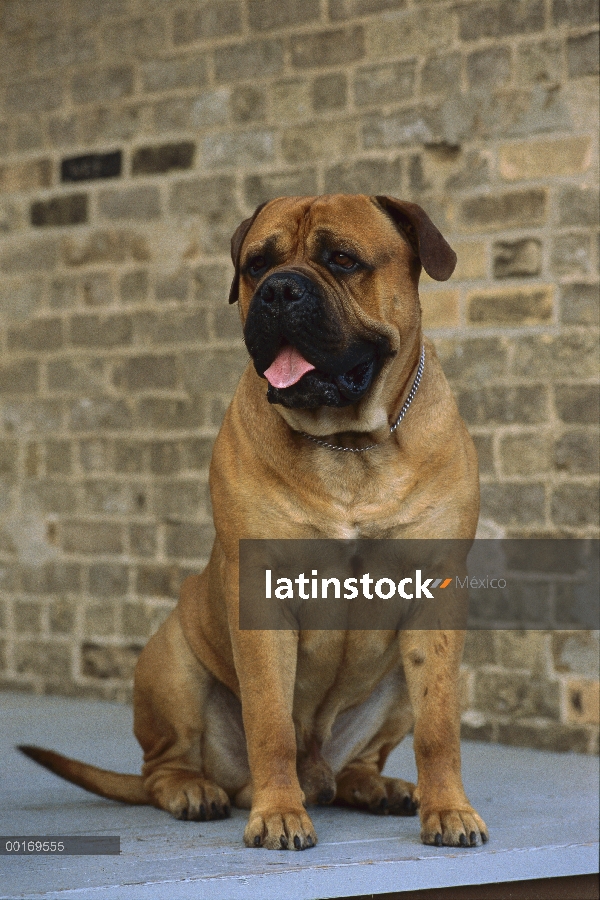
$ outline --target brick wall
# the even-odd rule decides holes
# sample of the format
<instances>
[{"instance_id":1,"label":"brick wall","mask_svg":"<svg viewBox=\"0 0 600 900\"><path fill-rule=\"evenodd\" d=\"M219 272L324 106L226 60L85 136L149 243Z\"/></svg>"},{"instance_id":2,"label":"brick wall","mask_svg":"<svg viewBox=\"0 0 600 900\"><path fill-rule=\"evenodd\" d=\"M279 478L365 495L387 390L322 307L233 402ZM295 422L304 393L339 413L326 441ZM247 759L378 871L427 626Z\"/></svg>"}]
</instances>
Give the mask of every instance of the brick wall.
<instances>
[{"instance_id":1,"label":"brick wall","mask_svg":"<svg viewBox=\"0 0 600 900\"><path fill-rule=\"evenodd\" d=\"M424 316L479 450L482 481L482 534L598 535L598 396L596 342L598 333L597 0L56 0L4 0L0 7L0 681L3 688L127 699L136 654L173 605L181 578L204 565L212 536L206 473L213 439L246 358L235 308L228 307L228 240L239 221L268 196L334 191L388 193L422 203L459 253L458 272L446 285L422 281ZM483 739L591 752L598 744L598 633L512 633L469 635L463 678L466 734Z\"/></svg>"}]
</instances>

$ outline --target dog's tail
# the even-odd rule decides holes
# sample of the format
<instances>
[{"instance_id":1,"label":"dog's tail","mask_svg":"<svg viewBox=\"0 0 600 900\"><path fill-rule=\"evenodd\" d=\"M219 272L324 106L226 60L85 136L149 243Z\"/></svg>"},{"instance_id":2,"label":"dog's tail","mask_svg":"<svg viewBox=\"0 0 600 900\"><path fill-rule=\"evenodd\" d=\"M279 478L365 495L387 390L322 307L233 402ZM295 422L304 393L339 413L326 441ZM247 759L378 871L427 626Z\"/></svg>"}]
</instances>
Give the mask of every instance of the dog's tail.
<instances>
[{"instance_id":1,"label":"dog's tail","mask_svg":"<svg viewBox=\"0 0 600 900\"><path fill-rule=\"evenodd\" d=\"M69 758L50 750L30 745L20 745L17 749L25 755L50 771L90 792L109 799L131 804L144 805L152 805L151 800L143 785L142 775L120 774Z\"/></svg>"}]
</instances>

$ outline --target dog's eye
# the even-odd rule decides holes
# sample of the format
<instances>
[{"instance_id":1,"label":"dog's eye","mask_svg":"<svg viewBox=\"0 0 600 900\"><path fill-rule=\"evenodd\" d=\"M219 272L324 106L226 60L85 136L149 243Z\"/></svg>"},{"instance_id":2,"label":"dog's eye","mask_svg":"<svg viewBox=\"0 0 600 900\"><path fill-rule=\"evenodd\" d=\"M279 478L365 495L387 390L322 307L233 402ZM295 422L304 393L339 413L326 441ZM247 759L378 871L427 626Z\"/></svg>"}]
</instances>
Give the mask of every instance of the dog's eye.
<instances>
[{"instance_id":1,"label":"dog's eye","mask_svg":"<svg viewBox=\"0 0 600 900\"><path fill-rule=\"evenodd\" d=\"M246 268L248 272L252 275L256 275L265 267L266 263L265 257L261 255L256 256L251 258L247 264Z\"/></svg>"},{"instance_id":2,"label":"dog's eye","mask_svg":"<svg viewBox=\"0 0 600 900\"><path fill-rule=\"evenodd\" d=\"M334 251L331 255L331 260L335 265L348 270L353 268L357 265L355 260L350 257L342 251Z\"/></svg>"}]
</instances>

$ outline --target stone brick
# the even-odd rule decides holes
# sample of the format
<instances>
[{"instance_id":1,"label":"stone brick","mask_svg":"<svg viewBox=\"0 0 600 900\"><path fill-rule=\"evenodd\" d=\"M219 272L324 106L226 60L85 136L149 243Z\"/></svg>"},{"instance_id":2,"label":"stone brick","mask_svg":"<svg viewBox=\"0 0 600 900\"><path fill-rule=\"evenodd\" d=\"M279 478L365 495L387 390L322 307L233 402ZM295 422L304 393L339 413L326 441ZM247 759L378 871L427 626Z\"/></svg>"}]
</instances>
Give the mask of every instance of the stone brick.
<instances>
[{"instance_id":1,"label":"stone brick","mask_svg":"<svg viewBox=\"0 0 600 900\"><path fill-rule=\"evenodd\" d=\"M133 153L131 169L133 175L148 174L162 174L174 169L179 170L192 168L195 154L195 143L188 141L175 144L167 144L156 146L150 146L139 148Z\"/></svg>"},{"instance_id":2,"label":"stone brick","mask_svg":"<svg viewBox=\"0 0 600 900\"><path fill-rule=\"evenodd\" d=\"M41 632L41 608L40 604L34 601L16 599L13 603L13 618L15 631L19 634L35 634Z\"/></svg>"},{"instance_id":3,"label":"stone brick","mask_svg":"<svg viewBox=\"0 0 600 900\"><path fill-rule=\"evenodd\" d=\"M65 598L53 600L48 604L48 623L50 634L57 634L68 635L74 633L75 621L75 606L73 602Z\"/></svg>"},{"instance_id":4,"label":"stone brick","mask_svg":"<svg viewBox=\"0 0 600 900\"><path fill-rule=\"evenodd\" d=\"M239 123L244 123L261 121L266 118L267 92L262 88L252 85L239 85L232 88L231 92L230 101L231 116L234 122Z\"/></svg>"},{"instance_id":5,"label":"stone brick","mask_svg":"<svg viewBox=\"0 0 600 900\"><path fill-rule=\"evenodd\" d=\"M470 322L479 325L524 325L539 324L550 321L553 315L553 289L550 285L528 289L492 290L473 292L467 296L467 317Z\"/></svg>"},{"instance_id":6,"label":"stone brick","mask_svg":"<svg viewBox=\"0 0 600 900\"><path fill-rule=\"evenodd\" d=\"M494 338L469 340L462 342L447 341L443 340L436 342L436 350L444 369L445 374L454 382L464 383L470 386L474 384L485 385L490 383L495 384L499 378L504 375L507 361L506 348L500 340Z\"/></svg>"},{"instance_id":7,"label":"stone brick","mask_svg":"<svg viewBox=\"0 0 600 900\"><path fill-rule=\"evenodd\" d=\"M586 728L560 724L556 722L541 722L538 718L531 722L500 722L498 726L498 740L502 743L512 746L527 747L555 752L574 752L587 753L590 741L590 734Z\"/></svg>"},{"instance_id":8,"label":"stone brick","mask_svg":"<svg viewBox=\"0 0 600 900\"><path fill-rule=\"evenodd\" d=\"M571 475L594 475L598 473L600 449L598 433L585 430L572 430L565 433L556 441L554 449L554 462L556 469Z\"/></svg>"},{"instance_id":9,"label":"stone brick","mask_svg":"<svg viewBox=\"0 0 600 900\"><path fill-rule=\"evenodd\" d=\"M88 210L87 195L81 194L65 196L57 197L44 201L36 201L31 204L30 213L30 221L33 226L42 227L46 226L57 227L82 224L88 221Z\"/></svg>"},{"instance_id":10,"label":"stone brick","mask_svg":"<svg viewBox=\"0 0 600 900\"><path fill-rule=\"evenodd\" d=\"M342 157L356 148L357 136L353 122L339 121L334 123L328 122L318 123L286 129L282 137L282 152L285 162L292 164L305 163L315 160Z\"/></svg>"},{"instance_id":11,"label":"stone brick","mask_svg":"<svg viewBox=\"0 0 600 900\"><path fill-rule=\"evenodd\" d=\"M523 142L502 145L499 152L499 170L502 177L508 180L543 178L581 174L589 168L591 161L592 146L590 136L575 136L545 141Z\"/></svg>"},{"instance_id":12,"label":"stone brick","mask_svg":"<svg viewBox=\"0 0 600 900\"><path fill-rule=\"evenodd\" d=\"M57 109L63 104L64 96L64 90L62 78L55 76L46 76L42 78L27 79L7 84L5 91L5 109L10 115L37 112L45 112Z\"/></svg>"},{"instance_id":13,"label":"stone brick","mask_svg":"<svg viewBox=\"0 0 600 900\"><path fill-rule=\"evenodd\" d=\"M99 230L87 235L82 239L72 238L66 239L63 243L63 254L66 265L72 267L86 266L105 263L121 263L129 260L138 261L147 261L150 255L145 237L128 231L118 230Z\"/></svg>"},{"instance_id":14,"label":"stone brick","mask_svg":"<svg viewBox=\"0 0 600 900\"><path fill-rule=\"evenodd\" d=\"M563 24L567 24L575 26L580 26L592 24L598 22L599 14L598 0L553 0L552 7L552 18L554 23L558 25Z\"/></svg>"},{"instance_id":15,"label":"stone brick","mask_svg":"<svg viewBox=\"0 0 600 900\"><path fill-rule=\"evenodd\" d=\"M36 238L38 239L20 240L18 244L7 248L0 257L0 270L9 275L15 274L50 271L56 267L58 260L58 244L55 238Z\"/></svg>"},{"instance_id":16,"label":"stone brick","mask_svg":"<svg viewBox=\"0 0 600 900\"><path fill-rule=\"evenodd\" d=\"M434 56L427 59L421 71L421 91L426 94L445 94L456 91L457 86L461 81L462 62L460 53L456 52L441 56Z\"/></svg>"},{"instance_id":17,"label":"stone brick","mask_svg":"<svg viewBox=\"0 0 600 900\"><path fill-rule=\"evenodd\" d=\"M488 268L486 243L477 241L453 241L452 245L457 255L457 264L453 276L457 281L483 279L487 277Z\"/></svg>"},{"instance_id":18,"label":"stone brick","mask_svg":"<svg viewBox=\"0 0 600 900\"><path fill-rule=\"evenodd\" d=\"M468 83L470 87L476 87L501 85L508 82L511 77L511 55L509 49L502 47L493 47L471 53L467 58L466 65Z\"/></svg>"},{"instance_id":19,"label":"stone brick","mask_svg":"<svg viewBox=\"0 0 600 900\"><path fill-rule=\"evenodd\" d=\"M590 234L576 232L574 233L563 233L554 238L552 242L550 261L551 270L554 274L562 276L585 276L590 274L592 270L592 257L593 251L592 238Z\"/></svg>"},{"instance_id":20,"label":"stone brick","mask_svg":"<svg viewBox=\"0 0 600 900\"><path fill-rule=\"evenodd\" d=\"M114 447L114 468L117 473L124 474L139 473L144 471L146 467L146 446L138 441L134 440L116 440Z\"/></svg>"},{"instance_id":21,"label":"stone brick","mask_svg":"<svg viewBox=\"0 0 600 900\"><path fill-rule=\"evenodd\" d=\"M150 60L142 65L143 91L155 93L168 92L184 88L201 87L205 85L208 79L207 60L205 54L193 54L163 59Z\"/></svg>"},{"instance_id":22,"label":"stone brick","mask_svg":"<svg viewBox=\"0 0 600 900\"><path fill-rule=\"evenodd\" d=\"M325 175L325 193L355 193L374 194L381 193L397 196L401 194L402 186L402 160L400 156L390 160L364 158L349 162L342 162L326 170Z\"/></svg>"},{"instance_id":23,"label":"stone brick","mask_svg":"<svg viewBox=\"0 0 600 900\"><path fill-rule=\"evenodd\" d=\"M244 195L246 203L251 207L257 206L261 203L277 197L288 196L313 196L318 193L317 178L315 170L308 169L299 171L269 172L264 174L247 176L244 181Z\"/></svg>"},{"instance_id":24,"label":"stone brick","mask_svg":"<svg viewBox=\"0 0 600 900\"><path fill-rule=\"evenodd\" d=\"M4 477L8 475L12 475L16 473L17 461L17 442L9 440L0 440L0 477Z\"/></svg>"},{"instance_id":25,"label":"stone brick","mask_svg":"<svg viewBox=\"0 0 600 900\"><path fill-rule=\"evenodd\" d=\"M134 524L129 527L129 541L131 552L135 555L143 557L155 557L157 550L157 528L153 525Z\"/></svg>"},{"instance_id":26,"label":"stone brick","mask_svg":"<svg viewBox=\"0 0 600 900\"><path fill-rule=\"evenodd\" d=\"M151 428L162 431L170 431L176 429L183 429L196 428L204 424L204 405L198 398L194 398L190 401L186 400L177 400L169 398L144 398L139 402L137 416L138 422L141 427Z\"/></svg>"},{"instance_id":27,"label":"stone brick","mask_svg":"<svg viewBox=\"0 0 600 900\"><path fill-rule=\"evenodd\" d=\"M186 470L195 471L207 471L212 454L213 440L208 438L191 438L181 443L181 450L182 468Z\"/></svg>"},{"instance_id":28,"label":"stone brick","mask_svg":"<svg viewBox=\"0 0 600 900\"><path fill-rule=\"evenodd\" d=\"M567 39L567 64L569 77L574 78L597 75L599 70L598 45L598 30L585 35L571 36Z\"/></svg>"},{"instance_id":29,"label":"stone brick","mask_svg":"<svg viewBox=\"0 0 600 900\"><path fill-rule=\"evenodd\" d=\"M600 704L599 685L598 681L579 679L569 679L567 686L567 722L572 723L598 725Z\"/></svg>"},{"instance_id":30,"label":"stone brick","mask_svg":"<svg viewBox=\"0 0 600 900\"><path fill-rule=\"evenodd\" d=\"M173 480L156 485L155 511L158 516L178 520L197 517L201 496L200 487L197 480L188 479L184 480Z\"/></svg>"},{"instance_id":31,"label":"stone brick","mask_svg":"<svg viewBox=\"0 0 600 900\"><path fill-rule=\"evenodd\" d=\"M246 81L276 75L283 70L284 62L284 50L283 43L279 40L273 39L259 42L255 41L243 44L234 44L215 48L214 53L216 83L225 83L239 81Z\"/></svg>"},{"instance_id":32,"label":"stone brick","mask_svg":"<svg viewBox=\"0 0 600 900\"><path fill-rule=\"evenodd\" d=\"M123 537L121 528L118 524L100 522L72 521L68 520L62 523L62 547L66 553L98 554L119 554L123 552Z\"/></svg>"},{"instance_id":33,"label":"stone brick","mask_svg":"<svg viewBox=\"0 0 600 900\"><path fill-rule=\"evenodd\" d=\"M598 385L584 385L556 385L555 390L555 406L560 419L567 424L596 424L600 418L600 389Z\"/></svg>"},{"instance_id":34,"label":"stone brick","mask_svg":"<svg viewBox=\"0 0 600 900\"><path fill-rule=\"evenodd\" d=\"M72 648L66 641L46 640L22 640L15 643L14 650L14 667L17 674L24 675L33 675L60 680L67 680L71 678L72 656Z\"/></svg>"},{"instance_id":35,"label":"stone brick","mask_svg":"<svg viewBox=\"0 0 600 900\"><path fill-rule=\"evenodd\" d=\"M532 238L526 238L515 241L507 242L495 242L493 246L493 273L495 278L522 277L539 275L542 267L542 246L539 240Z\"/></svg>"},{"instance_id":36,"label":"stone brick","mask_svg":"<svg viewBox=\"0 0 600 900\"><path fill-rule=\"evenodd\" d=\"M459 9L460 36L462 40L471 41L486 37L500 37L508 35L521 34L544 30L545 21L544 0L482 0L482 2L471 3Z\"/></svg>"},{"instance_id":37,"label":"stone brick","mask_svg":"<svg viewBox=\"0 0 600 900\"><path fill-rule=\"evenodd\" d=\"M70 443L65 440L48 440L45 445L45 450L46 470L48 474L66 475L71 474L72 469L71 460L72 453Z\"/></svg>"},{"instance_id":38,"label":"stone brick","mask_svg":"<svg viewBox=\"0 0 600 900\"><path fill-rule=\"evenodd\" d=\"M540 188L510 192L494 195L482 195L465 199L460 205L460 220L465 226L472 228L501 229L544 224L547 210L547 200L546 191Z\"/></svg>"},{"instance_id":39,"label":"stone brick","mask_svg":"<svg viewBox=\"0 0 600 900\"><path fill-rule=\"evenodd\" d=\"M394 9L403 8L407 5L406 0L329 0L329 18L334 21L348 19L358 16L368 15Z\"/></svg>"},{"instance_id":40,"label":"stone brick","mask_svg":"<svg viewBox=\"0 0 600 900\"><path fill-rule=\"evenodd\" d=\"M153 474L162 475L170 475L178 472L180 468L180 450L178 442L172 441L155 441L150 444L150 470Z\"/></svg>"},{"instance_id":41,"label":"stone brick","mask_svg":"<svg viewBox=\"0 0 600 900\"><path fill-rule=\"evenodd\" d=\"M515 482L498 484L489 483L481 485L481 518L488 518L502 526L522 526L541 525L545 520L545 493L543 484Z\"/></svg>"},{"instance_id":42,"label":"stone brick","mask_svg":"<svg viewBox=\"0 0 600 900\"><path fill-rule=\"evenodd\" d=\"M600 514L598 487L576 483L572 484L565 483L554 489L551 502L551 515L554 525L576 528L581 528L587 526L597 527Z\"/></svg>"},{"instance_id":43,"label":"stone brick","mask_svg":"<svg viewBox=\"0 0 600 900\"><path fill-rule=\"evenodd\" d=\"M186 270L158 277L155 284L155 294L156 300L162 302L175 300L181 302L186 300L189 294L190 280L190 273Z\"/></svg>"},{"instance_id":44,"label":"stone brick","mask_svg":"<svg viewBox=\"0 0 600 900\"><path fill-rule=\"evenodd\" d=\"M22 586L25 593L38 594L52 594L76 593L81 590L81 567L76 563L52 562L37 566L25 565L22 570Z\"/></svg>"},{"instance_id":45,"label":"stone brick","mask_svg":"<svg viewBox=\"0 0 600 900\"><path fill-rule=\"evenodd\" d=\"M115 220L134 219L144 220L158 218L161 212L160 197L159 189L152 187L139 187L127 189L103 191L98 195L98 207L100 215L106 218Z\"/></svg>"},{"instance_id":46,"label":"stone brick","mask_svg":"<svg viewBox=\"0 0 600 900\"><path fill-rule=\"evenodd\" d=\"M586 185L568 185L558 191L557 201L558 219L558 224L564 226L573 226L579 228L591 227L597 229L599 217L599 200L597 190Z\"/></svg>"},{"instance_id":47,"label":"stone brick","mask_svg":"<svg viewBox=\"0 0 600 900\"><path fill-rule=\"evenodd\" d=\"M138 483L103 479L84 482L81 509L86 513L112 514L117 515L138 514L144 510L147 504L147 500L143 486Z\"/></svg>"},{"instance_id":48,"label":"stone brick","mask_svg":"<svg viewBox=\"0 0 600 900\"><path fill-rule=\"evenodd\" d=\"M195 216L201 226L202 242L202 249L209 253L214 251L229 252L231 235L243 217L235 199L235 181L229 175L212 177L188 179L175 182L171 188L169 204L170 212L176 216Z\"/></svg>"},{"instance_id":49,"label":"stone brick","mask_svg":"<svg viewBox=\"0 0 600 900\"><path fill-rule=\"evenodd\" d=\"M134 59L150 59L156 57L162 52L167 40L165 22L162 16L148 16L108 24L102 28L101 34L103 58L107 60L122 60L128 62Z\"/></svg>"},{"instance_id":50,"label":"stone brick","mask_svg":"<svg viewBox=\"0 0 600 900\"><path fill-rule=\"evenodd\" d=\"M592 333L572 333L566 332L558 335L544 334L519 338L515 343L515 353L513 363L513 373L518 377L525 377L529 379L562 378L578 378L595 377L597 373L597 336Z\"/></svg>"},{"instance_id":51,"label":"stone brick","mask_svg":"<svg viewBox=\"0 0 600 900\"><path fill-rule=\"evenodd\" d=\"M107 106L93 106L77 112L77 126L81 140L87 144L128 140L147 130L150 117L150 112L147 106L137 103L117 105L111 103Z\"/></svg>"},{"instance_id":52,"label":"stone brick","mask_svg":"<svg viewBox=\"0 0 600 900\"><path fill-rule=\"evenodd\" d=\"M526 434L507 435L500 439L499 451L502 473L507 476L536 476L549 470L551 466L551 453L550 440L545 436L540 434L524 433Z\"/></svg>"},{"instance_id":53,"label":"stone brick","mask_svg":"<svg viewBox=\"0 0 600 900\"><path fill-rule=\"evenodd\" d=\"M71 89L74 104L80 104L114 101L133 94L134 84L134 75L132 67L123 65L106 69L87 71L72 76Z\"/></svg>"},{"instance_id":54,"label":"stone brick","mask_svg":"<svg viewBox=\"0 0 600 900\"><path fill-rule=\"evenodd\" d=\"M599 630L589 631L580 631L563 631L553 632L551 639L552 661L557 672L574 674L583 676L587 679L597 680L599 673Z\"/></svg>"},{"instance_id":55,"label":"stone brick","mask_svg":"<svg viewBox=\"0 0 600 900\"><path fill-rule=\"evenodd\" d=\"M347 101L347 80L345 75L341 73L332 73L315 78L312 90L312 99L313 107L316 112L344 108Z\"/></svg>"},{"instance_id":56,"label":"stone brick","mask_svg":"<svg viewBox=\"0 0 600 900\"><path fill-rule=\"evenodd\" d=\"M63 414L62 403L52 400L15 399L11 401L5 401L0 408L0 420L6 432L19 431L43 434L60 430L62 426ZM32 395L37 394L37 386L34 381L27 387L23 386L23 391ZM13 385L14 381L9 378L9 384ZM3 380L0 375L0 386ZM37 369L34 363L33 370Z\"/></svg>"},{"instance_id":57,"label":"stone brick","mask_svg":"<svg viewBox=\"0 0 600 900\"><path fill-rule=\"evenodd\" d=\"M291 59L293 67L300 69L336 65L345 65L363 58L365 53L364 29L360 26L356 26L348 30L331 30L292 36L291 41Z\"/></svg>"},{"instance_id":58,"label":"stone brick","mask_svg":"<svg viewBox=\"0 0 600 900\"><path fill-rule=\"evenodd\" d=\"M42 303L45 291L45 286L42 278L35 277L16 280L3 279L0 285L0 304L5 322L16 322L23 321L31 317Z\"/></svg>"},{"instance_id":59,"label":"stone brick","mask_svg":"<svg viewBox=\"0 0 600 900\"><path fill-rule=\"evenodd\" d=\"M232 275L230 267L214 264L204 264L197 267L193 272L194 290L194 300L204 304L222 304L227 298Z\"/></svg>"},{"instance_id":60,"label":"stone brick","mask_svg":"<svg viewBox=\"0 0 600 900\"><path fill-rule=\"evenodd\" d=\"M475 707L502 715L510 714L517 719L536 716L544 717L558 722L560 715L560 691L559 682L532 678L530 674L496 671L480 671L475 682Z\"/></svg>"},{"instance_id":61,"label":"stone brick","mask_svg":"<svg viewBox=\"0 0 600 900\"><path fill-rule=\"evenodd\" d=\"M578 283L572 284L564 285L561 289L560 305L561 309L561 320L567 324L599 326L599 293L598 284Z\"/></svg>"},{"instance_id":62,"label":"stone brick","mask_svg":"<svg viewBox=\"0 0 600 900\"><path fill-rule=\"evenodd\" d=\"M364 117L362 127L363 146L368 149L382 149L416 143L435 143L439 136L439 123L436 111L426 107L412 107L385 114L371 114Z\"/></svg>"},{"instance_id":63,"label":"stone brick","mask_svg":"<svg viewBox=\"0 0 600 900\"><path fill-rule=\"evenodd\" d=\"M310 82L307 78L294 78L274 82L270 89L270 99L271 111L274 121L296 123L300 120L304 119L311 115L312 105Z\"/></svg>"},{"instance_id":64,"label":"stone brick","mask_svg":"<svg viewBox=\"0 0 600 900\"><path fill-rule=\"evenodd\" d=\"M117 346L129 346L132 342L133 332L132 319L128 316L117 314L101 318L96 315L76 315L72 317L70 324L70 339L73 346L86 347L102 347L107 348Z\"/></svg>"},{"instance_id":65,"label":"stone brick","mask_svg":"<svg viewBox=\"0 0 600 900\"><path fill-rule=\"evenodd\" d=\"M0 192L32 191L50 186L52 179L52 162L48 158L31 161L0 166Z\"/></svg>"},{"instance_id":66,"label":"stone brick","mask_svg":"<svg viewBox=\"0 0 600 900\"><path fill-rule=\"evenodd\" d=\"M244 346L236 349L224 349L206 350L202 352L192 352L184 354L182 358L182 378L187 389L193 395L201 395L212 392L233 395L242 372L248 362L248 355Z\"/></svg>"},{"instance_id":67,"label":"stone brick","mask_svg":"<svg viewBox=\"0 0 600 900\"><path fill-rule=\"evenodd\" d=\"M562 69L563 63L561 42L556 40L546 40L544 41L523 43L518 46L515 65L515 73L518 83L560 83L562 79Z\"/></svg>"},{"instance_id":68,"label":"stone brick","mask_svg":"<svg viewBox=\"0 0 600 900\"><path fill-rule=\"evenodd\" d=\"M452 327L459 325L459 292L455 290L429 290L421 292L421 305L423 316L423 326L426 329Z\"/></svg>"},{"instance_id":69,"label":"stone brick","mask_svg":"<svg viewBox=\"0 0 600 900\"><path fill-rule=\"evenodd\" d=\"M102 645L86 641L81 648L81 655L82 675L99 679L115 678L122 679L131 679L139 655L142 649L142 644L130 644L126 646Z\"/></svg>"},{"instance_id":70,"label":"stone brick","mask_svg":"<svg viewBox=\"0 0 600 900\"><path fill-rule=\"evenodd\" d=\"M91 398L84 398L73 403L69 412L69 428L75 432L86 431L93 431L99 429L119 430L131 428L131 414L128 404L123 400L103 396Z\"/></svg>"},{"instance_id":71,"label":"stone brick","mask_svg":"<svg viewBox=\"0 0 600 900\"><path fill-rule=\"evenodd\" d=\"M149 288L148 285L148 273L144 270L134 270L136 271L127 272L121 276L120 283L120 298L123 303L138 303L144 301L147 297Z\"/></svg>"},{"instance_id":72,"label":"stone brick","mask_svg":"<svg viewBox=\"0 0 600 900\"><path fill-rule=\"evenodd\" d=\"M170 557L186 559L190 559L209 556L214 536L214 528L212 524L175 523L166 525L166 554Z\"/></svg>"},{"instance_id":73,"label":"stone brick","mask_svg":"<svg viewBox=\"0 0 600 900\"><path fill-rule=\"evenodd\" d=\"M247 165L272 163L275 158L275 132L270 130L254 130L216 133L207 135L202 139L202 161L205 167L236 167L243 163Z\"/></svg>"},{"instance_id":74,"label":"stone brick","mask_svg":"<svg viewBox=\"0 0 600 900\"><path fill-rule=\"evenodd\" d=\"M373 59L397 58L402 51L411 56L432 50L439 53L454 43L456 34L456 21L453 9L436 3L432 5L421 3L417 9L384 12L365 23L366 41L368 56Z\"/></svg>"},{"instance_id":75,"label":"stone brick","mask_svg":"<svg viewBox=\"0 0 600 900\"><path fill-rule=\"evenodd\" d=\"M318 20L320 15L319 0L248 0L248 13L250 30L262 33L269 30L304 24Z\"/></svg>"},{"instance_id":76,"label":"stone brick","mask_svg":"<svg viewBox=\"0 0 600 900\"><path fill-rule=\"evenodd\" d=\"M125 636L130 637L139 636L147 638L154 633L170 612L170 607L162 604L158 606L141 603L125 603L123 606L123 632Z\"/></svg>"},{"instance_id":77,"label":"stone brick","mask_svg":"<svg viewBox=\"0 0 600 900\"><path fill-rule=\"evenodd\" d=\"M105 597L118 596L122 596L127 592L128 586L128 568L124 565L109 563L98 563L90 566L89 575L89 591L94 596L101 596Z\"/></svg>"},{"instance_id":78,"label":"stone brick","mask_svg":"<svg viewBox=\"0 0 600 900\"><path fill-rule=\"evenodd\" d=\"M103 388L105 367L102 360L92 359L72 359L67 357L49 361L47 368L47 382L50 391L67 391L73 393L91 392L96 393Z\"/></svg>"},{"instance_id":79,"label":"stone brick","mask_svg":"<svg viewBox=\"0 0 600 900\"><path fill-rule=\"evenodd\" d=\"M96 61L97 53L95 34L84 28L67 28L54 32L50 32L36 42L35 51L37 66L42 71L54 68L64 69L71 66L82 65L88 65Z\"/></svg>"},{"instance_id":80,"label":"stone brick","mask_svg":"<svg viewBox=\"0 0 600 900\"><path fill-rule=\"evenodd\" d=\"M549 404L548 389L546 385L523 386L512 387L491 387L469 389L459 392L457 399L461 416L471 425L536 424L549 421Z\"/></svg>"},{"instance_id":81,"label":"stone brick","mask_svg":"<svg viewBox=\"0 0 600 900\"><path fill-rule=\"evenodd\" d=\"M7 335L7 345L9 350L20 350L36 352L59 349L63 344L62 330L62 320L54 318L52 319L35 319L23 326L9 329Z\"/></svg>"},{"instance_id":82,"label":"stone brick","mask_svg":"<svg viewBox=\"0 0 600 900\"><path fill-rule=\"evenodd\" d=\"M144 355L129 358L116 367L113 376L115 386L131 391L138 391L175 388L178 382L176 361L174 356L158 356Z\"/></svg>"},{"instance_id":83,"label":"stone brick","mask_svg":"<svg viewBox=\"0 0 600 900\"><path fill-rule=\"evenodd\" d=\"M234 34L241 33L242 29L242 13L241 4L235 0L209 0L209 2L203 3L200 9L193 11L179 11L175 13L173 24L173 39L176 46L213 38Z\"/></svg>"},{"instance_id":84,"label":"stone brick","mask_svg":"<svg viewBox=\"0 0 600 900\"><path fill-rule=\"evenodd\" d=\"M137 572L136 585L136 592L138 596L161 597L167 597L178 598L181 581L181 575L178 566L140 565Z\"/></svg>"},{"instance_id":85,"label":"stone brick","mask_svg":"<svg viewBox=\"0 0 600 900\"><path fill-rule=\"evenodd\" d=\"M374 105L380 105L383 98L395 99L399 98L403 100L410 98L414 95L416 76L416 60L408 60L388 64L363 67L356 70L354 77L354 101L357 106Z\"/></svg>"},{"instance_id":86,"label":"stone brick","mask_svg":"<svg viewBox=\"0 0 600 900\"><path fill-rule=\"evenodd\" d=\"M38 371L38 363L34 360L23 360L5 364L0 364L0 394L35 394L38 389L38 382L39 378Z\"/></svg>"}]
</instances>

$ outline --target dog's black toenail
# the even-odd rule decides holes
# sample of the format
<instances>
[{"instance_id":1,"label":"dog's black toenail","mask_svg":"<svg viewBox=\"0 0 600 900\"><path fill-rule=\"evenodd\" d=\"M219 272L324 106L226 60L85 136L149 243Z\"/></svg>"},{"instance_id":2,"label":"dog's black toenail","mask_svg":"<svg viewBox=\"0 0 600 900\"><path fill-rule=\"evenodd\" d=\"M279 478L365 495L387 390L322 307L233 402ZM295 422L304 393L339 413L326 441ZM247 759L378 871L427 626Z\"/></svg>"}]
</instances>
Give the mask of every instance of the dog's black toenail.
<instances>
[{"instance_id":1,"label":"dog's black toenail","mask_svg":"<svg viewBox=\"0 0 600 900\"><path fill-rule=\"evenodd\" d=\"M206 809L204 805L205 804L201 804L199 812L201 822L206 820Z\"/></svg>"},{"instance_id":2,"label":"dog's black toenail","mask_svg":"<svg viewBox=\"0 0 600 900\"><path fill-rule=\"evenodd\" d=\"M487 843L488 839L488 835L482 832L481 835L482 843Z\"/></svg>"},{"instance_id":3,"label":"dog's black toenail","mask_svg":"<svg viewBox=\"0 0 600 900\"><path fill-rule=\"evenodd\" d=\"M434 840L435 846L441 847L442 845L442 835L439 833L437 833Z\"/></svg>"},{"instance_id":4,"label":"dog's black toenail","mask_svg":"<svg viewBox=\"0 0 600 900\"><path fill-rule=\"evenodd\" d=\"M314 843L312 837L309 835L307 838L307 847L313 847Z\"/></svg>"},{"instance_id":5,"label":"dog's black toenail","mask_svg":"<svg viewBox=\"0 0 600 900\"><path fill-rule=\"evenodd\" d=\"M258 835L256 835L254 839L254 846L258 847L261 843L261 837Z\"/></svg>"},{"instance_id":6,"label":"dog's black toenail","mask_svg":"<svg viewBox=\"0 0 600 900\"><path fill-rule=\"evenodd\" d=\"M477 842L477 835L475 831L471 831L470 834L470 845L475 846Z\"/></svg>"},{"instance_id":7,"label":"dog's black toenail","mask_svg":"<svg viewBox=\"0 0 600 900\"><path fill-rule=\"evenodd\" d=\"M467 847L467 839L465 834L461 833L459 837L459 845L463 847Z\"/></svg>"},{"instance_id":8,"label":"dog's black toenail","mask_svg":"<svg viewBox=\"0 0 600 900\"><path fill-rule=\"evenodd\" d=\"M281 835L280 838L280 845L281 849L287 849L288 845L287 837L285 835Z\"/></svg>"},{"instance_id":9,"label":"dog's black toenail","mask_svg":"<svg viewBox=\"0 0 600 900\"><path fill-rule=\"evenodd\" d=\"M297 834L294 838L294 846L296 850L300 850L301 848L301 840L300 838Z\"/></svg>"}]
</instances>

